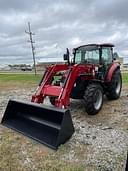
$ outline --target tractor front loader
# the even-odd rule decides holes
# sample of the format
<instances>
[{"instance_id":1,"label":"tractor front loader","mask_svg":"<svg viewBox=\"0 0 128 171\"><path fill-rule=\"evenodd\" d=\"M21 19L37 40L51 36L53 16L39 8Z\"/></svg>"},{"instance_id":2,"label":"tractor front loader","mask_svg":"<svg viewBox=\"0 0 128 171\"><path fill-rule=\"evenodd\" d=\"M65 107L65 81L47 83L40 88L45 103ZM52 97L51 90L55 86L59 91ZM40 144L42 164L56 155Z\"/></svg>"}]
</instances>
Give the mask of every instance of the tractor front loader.
<instances>
[{"instance_id":1,"label":"tractor front loader","mask_svg":"<svg viewBox=\"0 0 128 171\"><path fill-rule=\"evenodd\" d=\"M35 93L32 97L31 102L23 102L14 100L10 100L8 104L4 115L1 123L5 126L13 129L54 149L57 149L59 145L64 143L73 135L74 129L69 109L70 103L70 99L82 99L84 103L86 112L91 115L97 114L101 110L103 102L103 97L105 94L109 100L119 99L121 91L122 85L122 80L120 70L120 65L114 61L113 50L113 44L89 44L74 49L73 52L74 57L71 64L69 60L69 52L67 48L67 54L64 54L64 58L67 62L65 64L53 65L47 68L43 76ZM47 97L49 97L49 102L53 105L51 106L42 105Z\"/></svg>"}]
</instances>

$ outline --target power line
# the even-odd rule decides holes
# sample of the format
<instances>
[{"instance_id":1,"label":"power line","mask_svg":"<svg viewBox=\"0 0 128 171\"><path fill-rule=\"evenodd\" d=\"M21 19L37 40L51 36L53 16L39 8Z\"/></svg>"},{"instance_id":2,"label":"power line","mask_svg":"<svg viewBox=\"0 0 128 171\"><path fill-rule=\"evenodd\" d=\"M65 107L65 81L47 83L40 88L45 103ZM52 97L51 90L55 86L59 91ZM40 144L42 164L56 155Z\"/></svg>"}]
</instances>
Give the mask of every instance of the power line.
<instances>
[{"instance_id":1,"label":"power line","mask_svg":"<svg viewBox=\"0 0 128 171\"><path fill-rule=\"evenodd\" d=\"M28 22L28 31L25 30L25 33L28 34L29 34L30 40L28 40L29 44L30 42L31 44L32 53L34 66L35 76L37 72L36 70L36 66L35 55L35 48L33 44L36 42L33 41L33 37L32 36L36 34L32 32L31 33L31 29L30 22Z\"/></svg>"}]
</instances>

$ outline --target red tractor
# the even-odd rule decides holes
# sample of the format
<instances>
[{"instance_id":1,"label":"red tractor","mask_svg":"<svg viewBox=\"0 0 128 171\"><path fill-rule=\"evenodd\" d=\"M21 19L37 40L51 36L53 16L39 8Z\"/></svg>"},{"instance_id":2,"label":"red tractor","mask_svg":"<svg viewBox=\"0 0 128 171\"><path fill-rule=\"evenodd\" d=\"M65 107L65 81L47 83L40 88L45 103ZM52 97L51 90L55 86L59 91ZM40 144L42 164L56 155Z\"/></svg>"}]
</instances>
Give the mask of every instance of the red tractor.
<instances>
[{"instance_id":1,"label":"red tractor","mask_svg":"<svg viewBox=\"0 0 128 171\"><path fill-rule=\"evenodd\" d=\"M103 96L106 95L108 99L113 100L118 99L120 96L122 85L122 79L120 71L120 65L113 61L115 61L113 53L113 44L88 44L73 49L73 59L70 63L69 56L69 52L67 48L67 54L64 54L64 60L66 60L66 64L54 65L47 68L41 81L35 93L32 97L32 103L26 103L10 100L3 118L2 123L7 126L25 134L53 148L57 148L60 144L65 142L72 134L74 130L69 110L68 108L70 104L70 98L75 99L83 99L84 101L85 109L88 114L93 115L98 113L102 107L103 103ZM51 104L56 108L37 105L35 103L41 104L48 95ZM38 130L42 130L41 132Z\"/></svg>"},{"instance_id":2,"label":"red tractor","mask_svg":"<svg viewBox=\"0 0 128 171\"><path fill-rule=\"evenodd\" d=\"M69 62L69 53L67 48L67 54L64 54L64 59L67 60L67 64L58 65L54 65L48 68L47 69L42 80L38 89L34 96L32 98L32 102L43 103L44 97L49 96L52 104L59 108L67 108L70 104L70 98L77 99L84 99L85 103L85 109L87 113L93 115L99 112L102 106L103 102L103 96L105 93L107 97L112 100L119 98L121 91L122 83L120 70L120 66L118 63L114 63L112 45L110 44L88 44L90 45L85 45L74 49L73 52L74 57L72 63ZM57 79L58 74L59 78Z\"/></svg>"}]
</instances>

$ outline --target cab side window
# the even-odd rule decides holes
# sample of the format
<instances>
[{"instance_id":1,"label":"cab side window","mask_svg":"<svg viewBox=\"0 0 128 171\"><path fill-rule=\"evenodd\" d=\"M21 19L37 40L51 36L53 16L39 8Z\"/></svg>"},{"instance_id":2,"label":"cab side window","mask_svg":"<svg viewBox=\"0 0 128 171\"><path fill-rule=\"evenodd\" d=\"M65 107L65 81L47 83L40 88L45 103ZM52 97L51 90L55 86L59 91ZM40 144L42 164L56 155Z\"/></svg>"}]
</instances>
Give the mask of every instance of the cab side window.
<instances>
[{"instance_id":1,"label":"cab side window","mask_svg":"<svg viewBox=\"0 0 128 171\"><path fill-rule=\"evenodd\" d=\"M112 63L112 51L110 47L106 47L108 48L102 48L102 54L101 58L102 56L102 61L104 64L108 64Z\"/></svg>"}]
</instances>

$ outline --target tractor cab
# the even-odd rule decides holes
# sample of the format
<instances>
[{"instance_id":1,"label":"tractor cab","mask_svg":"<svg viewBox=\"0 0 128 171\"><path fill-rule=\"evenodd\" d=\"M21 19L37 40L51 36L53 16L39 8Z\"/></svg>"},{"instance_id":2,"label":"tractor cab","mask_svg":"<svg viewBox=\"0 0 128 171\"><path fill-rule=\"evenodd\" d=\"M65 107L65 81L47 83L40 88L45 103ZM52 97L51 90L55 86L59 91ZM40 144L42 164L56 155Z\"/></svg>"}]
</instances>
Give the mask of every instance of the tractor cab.
<instances>
[{"instance_id":1,"label":"tractor cab","mask_svg":"<svg viewBox=\"0 0 128 171\"><path fill-rule=\"evenodd\" d=\"M112 64L113 60L113 49L114 45L110 44L87 44L89 45L85 45L75 48L73 51L74 56L73 63L76 64L90 64L95 65L97 76L98 80L99 79L105 78L104 77L110 65Z\"/></svg>"}]
</instances>

